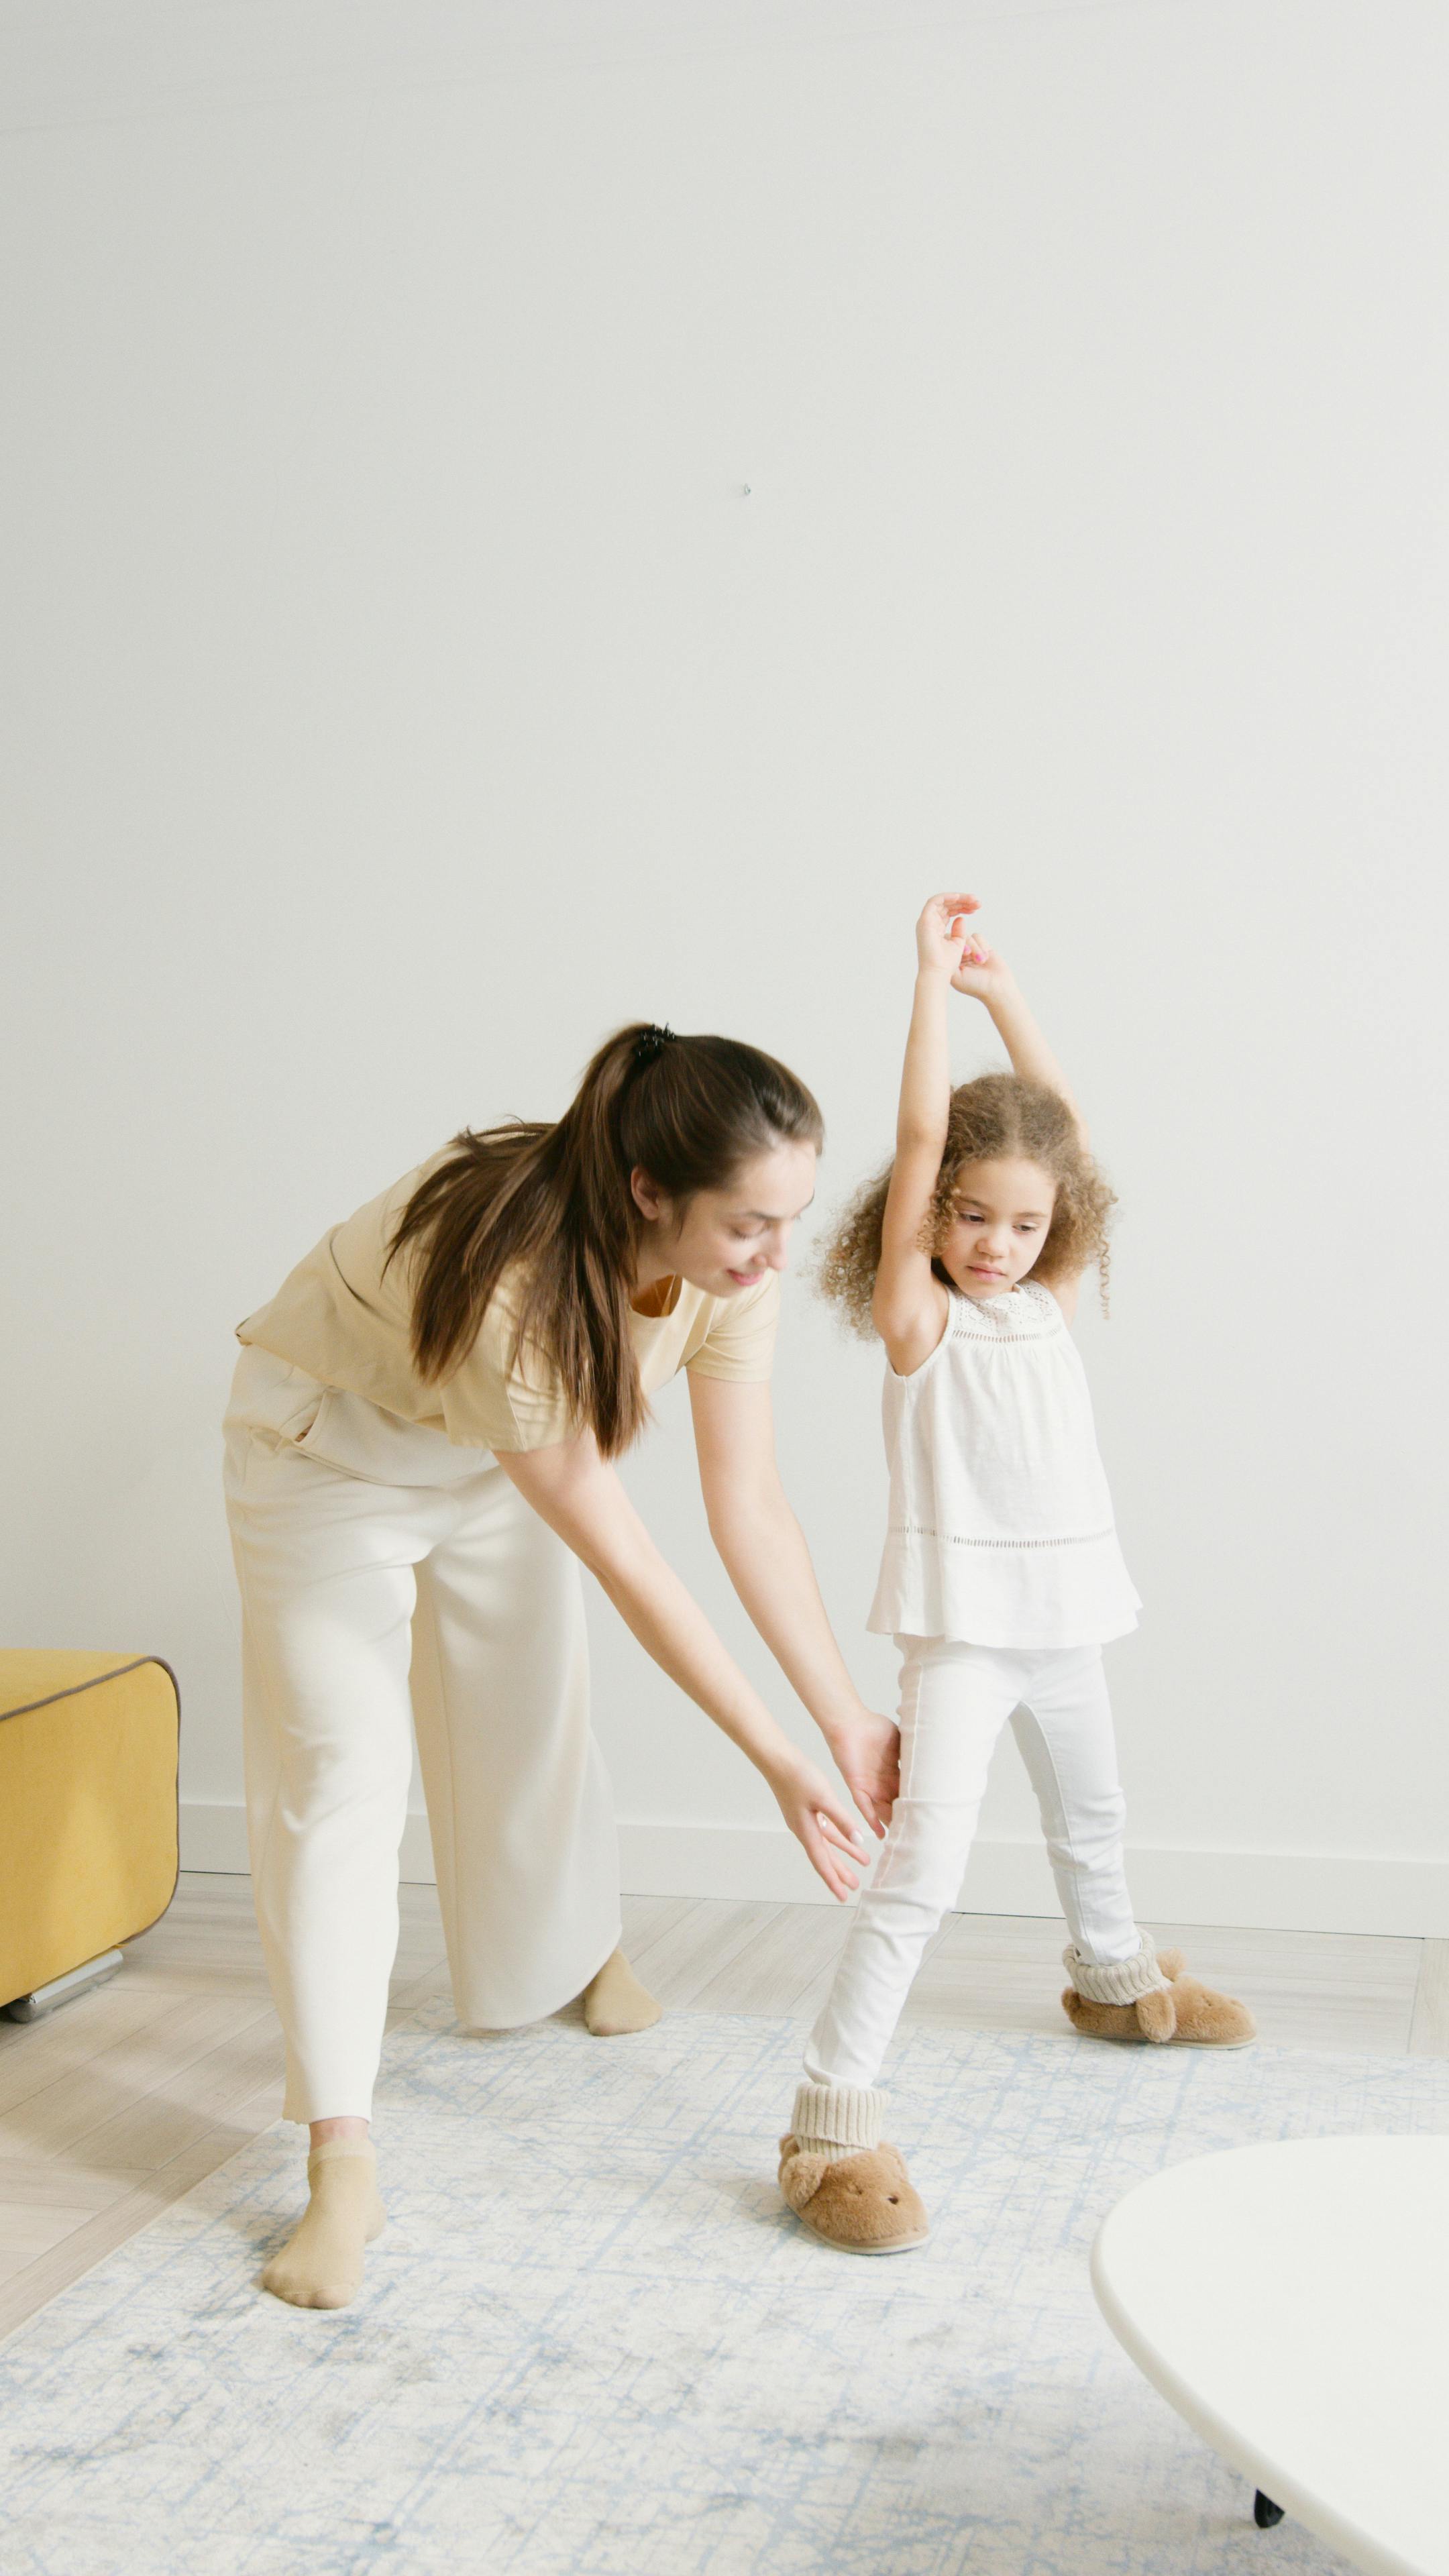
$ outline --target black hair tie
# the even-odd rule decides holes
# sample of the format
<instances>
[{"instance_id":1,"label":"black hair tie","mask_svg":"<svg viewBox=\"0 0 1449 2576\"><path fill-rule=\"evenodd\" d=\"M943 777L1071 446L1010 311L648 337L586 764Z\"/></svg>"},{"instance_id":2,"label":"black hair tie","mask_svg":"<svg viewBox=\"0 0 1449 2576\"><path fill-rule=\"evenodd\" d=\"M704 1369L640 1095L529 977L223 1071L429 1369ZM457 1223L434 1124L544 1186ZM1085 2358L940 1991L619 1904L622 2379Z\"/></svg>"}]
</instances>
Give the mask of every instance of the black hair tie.
<instances>
[{"instance_id":1,"label":"black hair tie","mask_svg":"<svg viewBox=\"0 0 1449 2576\"><path fill-rule=\"evenodd\" d=\"M669 1025L651 1024L636 1042L633 1051L633 1061L637 1066L653 1062L661 1055L666 1044L676 1042L676 1034Z\"/></svg>"}]
</instances>

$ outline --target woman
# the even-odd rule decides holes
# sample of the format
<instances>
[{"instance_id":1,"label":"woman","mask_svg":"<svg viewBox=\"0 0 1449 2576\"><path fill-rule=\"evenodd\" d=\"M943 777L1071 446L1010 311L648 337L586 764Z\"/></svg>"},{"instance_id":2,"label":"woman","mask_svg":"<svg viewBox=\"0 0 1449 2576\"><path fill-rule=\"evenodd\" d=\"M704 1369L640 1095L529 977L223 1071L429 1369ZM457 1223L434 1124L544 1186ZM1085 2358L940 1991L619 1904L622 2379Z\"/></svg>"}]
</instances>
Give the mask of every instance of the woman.
<instances>
[{"instance_id":1,"label":"woman","mask_svg":"<svg viewBox=\"0 0 1449 2576\"><path fill-rule=\"evenodd\" d=\"M778 1728L634 1513L613 1464L648 1420L648 1393L685 1367L709 1529L743 1606L817 1722L863 1817L883 1834L896 1789L897 1728L864 1708L844 1667L774 1461L768 1380L786 1241L811 1196L824 1129L814 1099L783 1065L738 1041L631 1025L600 1048L562 1120L462 1133L442 1152L329 1234L246 1324L227 1423L227 1502L242 1598L249 1837L259 1925L288 2050L285 2116L310 2124L309 2209L262 2283L295 2305L338 2307L357 2292L366 2244L384 2224L368 2127L397 1929L397 1867L416 1726L455 2003L465 2027L514 2027L582 1995L589 2029L604 2035L647 2026L659 2013L619 1952L618 1855L606 1776L590 1730L580 1561L590 1569L649 1654L755 1763L832 1895L844 1899L862 1842L849 1808Z\"/></svg>"}]
</instances>

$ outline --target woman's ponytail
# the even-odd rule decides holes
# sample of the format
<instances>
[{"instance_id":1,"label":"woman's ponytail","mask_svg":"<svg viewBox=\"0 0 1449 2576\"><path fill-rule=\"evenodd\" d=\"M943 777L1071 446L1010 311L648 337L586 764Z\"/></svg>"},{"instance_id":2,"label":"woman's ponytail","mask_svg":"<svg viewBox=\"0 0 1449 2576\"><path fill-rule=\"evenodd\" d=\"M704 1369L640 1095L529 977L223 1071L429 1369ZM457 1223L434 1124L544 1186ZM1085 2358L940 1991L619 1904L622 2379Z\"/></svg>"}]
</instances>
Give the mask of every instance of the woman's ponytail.
<instances>
[{"instance_id":1,"label":"woman's ponytail","mask_svg":"<svg viewBox=\"0 0 1449 2576\"><path fill-rule=\"evenodd\" d=\"M389 1260L413 1242L419 1249L411 1328L414 1360L422 1377L436 1382L462 1363L505 1272L514 1273L515 1355L525 1345L558 1375L580 1429L591 1429L603 1456L617 1456L636 1438L648 1415L628 1320L642 1220L629 1180L638 1167L678 1206L703 1189L726 1187L742 1162L783 1142L824 1143L823 1121L812 1095L782 1063L741 1042L714 1036L681 1036L656 1024L629 1024L598 1048L564 1116L552 1126L516 1121L483 1132L465 1130L411 1198L393 1238Z\"/></svg>"}]
</instances>

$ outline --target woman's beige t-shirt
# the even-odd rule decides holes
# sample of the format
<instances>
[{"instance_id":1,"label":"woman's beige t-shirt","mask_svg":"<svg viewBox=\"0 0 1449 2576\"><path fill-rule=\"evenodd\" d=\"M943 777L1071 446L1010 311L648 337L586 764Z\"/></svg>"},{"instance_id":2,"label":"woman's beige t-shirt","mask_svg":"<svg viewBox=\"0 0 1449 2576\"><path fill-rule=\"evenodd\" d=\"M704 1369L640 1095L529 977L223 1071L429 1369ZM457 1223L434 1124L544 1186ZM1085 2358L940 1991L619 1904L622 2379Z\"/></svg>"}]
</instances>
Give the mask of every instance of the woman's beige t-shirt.
<instances>
[{"instance_id":1,"label":"woman's beige t-shirt","mask_svg":"<svg viewBox=\"0 0 1449 2576\"><path fill-rule=\"evenodd\" d=\"M457 1446L517 1454L575 1437L579 1429L558 1374L530 1347L512 1359L516 1312L506 1273L490 1302L477 1338L457 1370L443 1384L424 1382L413 1364L409 1334L417 1245L409 1245L383 1274L389 1246L404 1209L421 1179L452 1151L448 1147L329 1232L287 1277L274 1299L237 1328L238 1341L265 1349L328 1386L352 1392L404 1420L440 1430ZM684 1368L702 1377L759 1382L770 1376L779 1305L778 1275L768 1271L761 1282L732 1298L713 1298L684 1280L663 1283L663 1312L631 1315L631 1328L646 1396Z\"/></svg>"}]
</instances>

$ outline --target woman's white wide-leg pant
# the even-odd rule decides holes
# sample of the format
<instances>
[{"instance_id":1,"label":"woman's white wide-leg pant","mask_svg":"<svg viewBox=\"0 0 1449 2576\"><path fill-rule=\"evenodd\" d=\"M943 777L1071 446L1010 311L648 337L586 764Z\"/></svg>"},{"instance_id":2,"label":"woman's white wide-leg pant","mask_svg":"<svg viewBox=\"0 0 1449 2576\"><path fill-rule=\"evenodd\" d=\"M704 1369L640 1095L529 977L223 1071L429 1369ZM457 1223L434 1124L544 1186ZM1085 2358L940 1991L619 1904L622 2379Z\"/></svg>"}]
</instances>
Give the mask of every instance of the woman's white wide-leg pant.
<instances>
[{"instance_id":1,"label":"woman's white wide-leg pant","mask_svg":"<svg viewBox=\"0 0 1449 2576\"><path fill-rule=\"evenodd\" d=\"M287 2044L286 2118L369 2117L398 1930L398 1862L416 1730L454 1998L464 2026L502 2029L543 2017L580 1992L620 1940L618 1853L609 1784L590 1726L586 1636L578 1562L485 1454L453 1451L441 1435L400 1424L354 1397L336 1398L268 1354L244 1350L227 1420L226 1493L243 1611L243 1687L248 1823L254 1892L269 1976Z\"/></svg>"}]
</instances>

